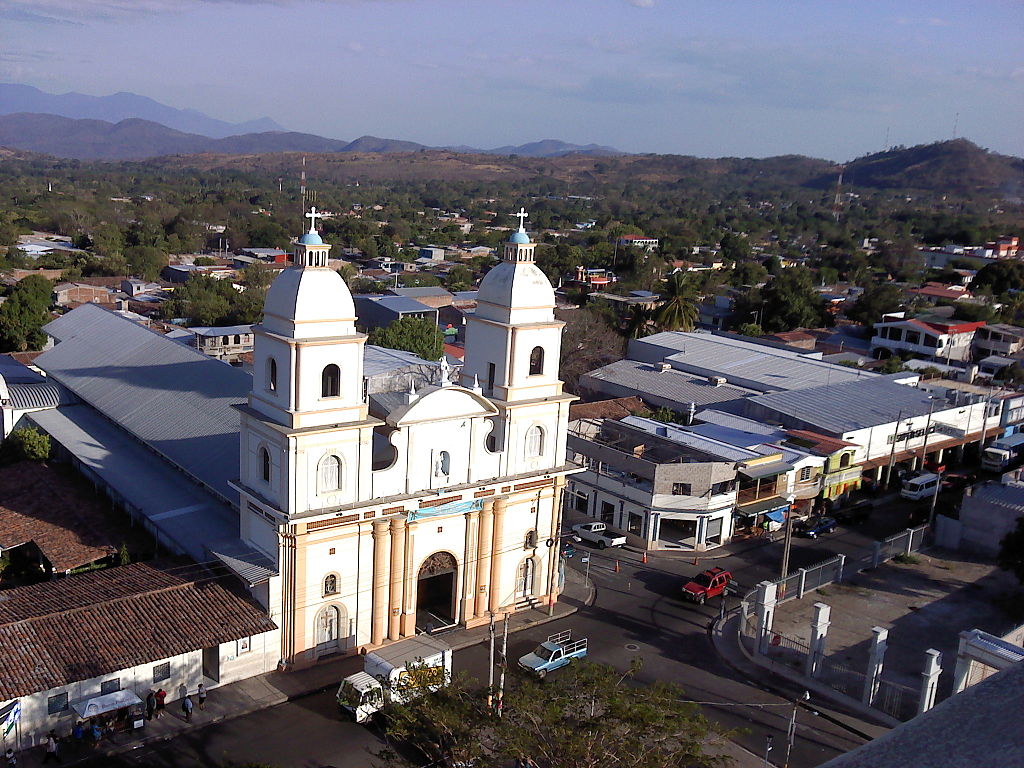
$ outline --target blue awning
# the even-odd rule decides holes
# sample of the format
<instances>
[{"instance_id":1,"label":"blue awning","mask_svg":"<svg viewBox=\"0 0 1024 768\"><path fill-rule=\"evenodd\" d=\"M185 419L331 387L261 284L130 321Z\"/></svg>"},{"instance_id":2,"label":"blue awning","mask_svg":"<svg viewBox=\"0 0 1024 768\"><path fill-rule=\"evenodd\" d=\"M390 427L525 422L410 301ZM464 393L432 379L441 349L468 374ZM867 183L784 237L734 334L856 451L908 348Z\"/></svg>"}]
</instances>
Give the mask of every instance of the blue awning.
<instances>
[{"instance_id":1,"label":"blue awning","mask_svg":"<svg viewBox=\"0 0 1024 768\"><path fill-rule=\"evenodd\" d=\"M766 514L766 518L773 521L781 523L785 522L786 518L786 509L778 509L776 510L770 511Z\"/></svg>"}]
</instances>

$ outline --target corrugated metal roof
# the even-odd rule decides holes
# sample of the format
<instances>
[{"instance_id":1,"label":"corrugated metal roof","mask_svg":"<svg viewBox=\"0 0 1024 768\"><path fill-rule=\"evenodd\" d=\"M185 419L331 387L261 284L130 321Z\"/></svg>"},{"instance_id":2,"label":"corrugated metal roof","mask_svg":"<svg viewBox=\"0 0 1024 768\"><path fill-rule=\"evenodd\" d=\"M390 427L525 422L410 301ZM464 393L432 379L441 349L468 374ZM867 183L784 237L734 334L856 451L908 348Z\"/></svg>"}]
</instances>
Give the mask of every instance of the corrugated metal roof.
<instances>
[{"instance_id":1,"label":"corrugated metal roof","mask_svg":"<svg viewBox=\"0 0 1024 768\"><path fill-rule=\"evenodd\" d=\"M649 362L668 361L676 368L698 376L722 376L731 384L764 392L782 391L874 378L874 374L822 361L820 354L811 352L805 353L765 345L732 337L695 332L664 332L629 342L629 357Z\"/></svg>"},{"instance_id":2,"label":"corrugated metal roof","mask_svg":"<svg viewBox=\"0 0 1024 768\"><path fill-rule=\"evenodd\" d=\"M750 404L762 407L772 412L792 417L829 433L839 435L847 432L895 422L899 418L907 418L926 415L931 407L928 393L914 387L896 383L885 378L834 384L834 385L767 394L751 398ZM935 413L941 412L944 408L940 401L936 401Z\"/></svg>"},{"instance_id":3,"label":"corrugated metal roof","mask_svg":"<svg viewBox=\"0 0 1024 768\"><path fill-rule=\"evenodd\" d=\"M674 402L681 408L692 402L699 406L732 401L754 395L755 391L730 385L715 386L704 378L674 369L662 371L650 363L633 360L620 360L593 371L581 377L581 385L586 388L607 393L614 396L625 396L638 395L645 398L653 397Z\"/></svg>"},{"instance_id":4,"label":"corrugated metal roof","mask_svg":"<svg viewBox=\"0 0 1024 768\"><path fill-rule=\"evenodd\" d=\"M364 346L363 371L364 378L422 366L437 367L437 362L428 361L414 353L367 344Z\"/></svg>"},{"instance_id":5,"label":"corrugated metal roof","mask_svg":"<svg viewBox=\"0 0 1024 768\"><path fill-rule=\"evenodd\" d=\"M11 384L8 388L12 406L17 409L53 408L59 405L73 402L73 397L56 384L42 382L40 383L27 383Z\"/></svg>"},{"instance_id":6,"label":"corrugated metal roof","mask_svg":"<svg viewBox=\"0 0 1024 768\"><path fill-rule=\"evenodd\" d=\"M667 424L648 418L632 416L621 419L622 423L638 428L648 433L662 437L678 444L687 446L727 461L745 461L760 458L760 454L748 449L692 432L689 428L678 425Z\"/></svg>"},{"instance_id":7,"label":"corrugated metal roof","mask_svg":"<svg viewBox=\"0 0 1024 768\"><path fill-rule=\"evenodd\" d=\"M0 354L0 374L8 385L16 383L31 383L44 381L44 377L38 373L12 357L8 354Z\"/></svg>"},{"instance_id":8,"label":"corrugated metal roof","mask_svg":"<svg viewBox=\"0 0 1024 768\"><path fill-rule=\"evenodd\" d=\"M246 402L251 386L250 375L89 303L49 323L44 329L60 343L37 358L37 365L85 402L233 504L237 504L238 494L228 486L228 480L239 476L239 413L233 406Z\"/></svg>"}]
</instances>

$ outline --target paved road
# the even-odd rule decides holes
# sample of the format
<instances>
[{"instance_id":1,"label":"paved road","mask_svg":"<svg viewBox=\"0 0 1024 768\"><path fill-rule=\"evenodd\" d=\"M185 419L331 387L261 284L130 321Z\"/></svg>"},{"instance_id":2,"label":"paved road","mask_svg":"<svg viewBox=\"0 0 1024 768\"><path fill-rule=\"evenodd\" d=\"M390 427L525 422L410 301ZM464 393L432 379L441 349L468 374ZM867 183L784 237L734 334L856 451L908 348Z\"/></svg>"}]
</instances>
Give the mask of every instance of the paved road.
<instances>
[{"instance_id":1,"label":"paved road","mask_svg":"<svg viewBox=\"0 0 1024 768\"><path fill-rule=\"evenodd\" d=\"M776 740L771 760L781 766L787 725L791 710L787 700L750 684L719 659L711 645L707 629L720 608L717 604L699 607L682 601L678 596L682 579L712 563L708 560L698 566L683 556L653 556L645 565L638 554L621 551L591 552L590 576L596 587L595 604L568 618L510 635L509 657L515 660L553 632L571 628L575 637L589 637L591 659L625 669L637 655L644 661L639 681L667 680L682 685L687 696L702 703L705 716L735 733L733 739L758 756L762 754L768 733ZM166 742L142 748L116 760L104 759L102 766L145 766L149 768L184 768L216 766L225 761L258 761L282 768L362 768L369 764L368 754L382 745L374 732L340 717L330 691L198 730ZM862 557L876 538L905 528L907 507L898 501L882 505L878 514L862 529L842 528L818 541L795 539L790 559L793 568L810 566L840 552L851 558ZM794 768L811 768L862 743L863 739L822 718L801 709L798 718L798 736L791 763ZM754 544L713 562L731 569L745 592L763 579L777 577L782 551L782 541ZM487 647L483 643L455 654L455 667L486 681ZM573 568L585 569L579 556L570 561ZM620 562L620 572L613 571L616 557Z\"/></svg>"}]
</instances>

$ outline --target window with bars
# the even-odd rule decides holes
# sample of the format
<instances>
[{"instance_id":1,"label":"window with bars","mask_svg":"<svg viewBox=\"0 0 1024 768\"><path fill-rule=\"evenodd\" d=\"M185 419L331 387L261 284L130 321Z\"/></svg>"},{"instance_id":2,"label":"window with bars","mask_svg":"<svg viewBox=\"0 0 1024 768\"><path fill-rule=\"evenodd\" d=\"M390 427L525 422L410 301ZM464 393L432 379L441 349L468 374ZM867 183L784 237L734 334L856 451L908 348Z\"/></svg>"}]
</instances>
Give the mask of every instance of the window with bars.
<instances>
[{"instance_id":1,"label":"window with bars","mask_svg":"<svg viewBox=\"0 0 1024 768\"><path fill-rule=\"evenodd\" d=\"M171 667L170 662L166 662L159 664L153 666L153 683L155 684L170 679L170 669Z\"/></svg>"},{"instance_id":2,"label":"window with bars","mask_svg":"<svg viewBox=\"0 0 1024 768\"><path fill-rule=\"evenodd\" d=\"M119 691L121 688L119 678L115 678L101 682L100 691L100 695L105 695Z\"/></svg>"},{"instance_id":3,"label":"window with bars","mask_svg":"<svg viewBox=\"0 0 1024 768\"><path fill-rule=\"evenodd\" d=\"M56 715L68 710L69 706L68 701L68 694L65 692L48 697L47 705L48 715Z\"/></svg>"}]
</instances>

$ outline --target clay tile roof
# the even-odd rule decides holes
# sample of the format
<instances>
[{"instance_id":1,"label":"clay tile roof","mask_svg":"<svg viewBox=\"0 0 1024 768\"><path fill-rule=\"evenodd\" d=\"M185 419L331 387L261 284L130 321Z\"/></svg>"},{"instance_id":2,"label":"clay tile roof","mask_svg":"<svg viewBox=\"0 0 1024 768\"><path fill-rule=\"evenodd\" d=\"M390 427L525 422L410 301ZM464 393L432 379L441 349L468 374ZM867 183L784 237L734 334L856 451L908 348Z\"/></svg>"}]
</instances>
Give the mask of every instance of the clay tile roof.
<instances>
[{"instance_id":1,"label":"clay tile roof","mask_svg":"<svg viewBox=\"0 0 1024 768\"><path fill-rule=\"evenodd\" d=\"M105 526L98 500L83 499L79 491L64 480L63 476L46 466L30 462L21 462L0 471L0 548L7 549L33 541L56 572L64 572L93 562L114 553L116 549L103 532Z\"/></svg>"},{"instance_id":2,"label":"clay tile roof","mask_svg":"<svg viewBox=\"0 0 1024 768\"><path fill-rule=\"evenodd\" d=\"M787 436L796 442L821 455L829 455L845 447L853 447L857 444L808 430L791 429L786 431Z\"/></svg>"},{"instance_id":3,"label":"clay tile roof","mask_svg":"<svg viewBox=\"0 0 1024 768\"><path fill-rule=\"evenodd\" d=\"M650 410L640 397L632 396L586 403L578 403L570 406L570 420L583 419L620 419L638 413L645 413Z\"/></svg>"},{"instance_id":4,"label":"clay tile roof","mask_svg":"<svg viewBox=\"0 0 1024 768\"><path fill-rule=\"evenodd\" d=\"M272 630L277 627L260 609L215 581L189 581L142 562L0 592L0 680L0 699L9 699L46 690ZM197 567L182 572L196 574Z\"/></svg>"}]
</instances>

